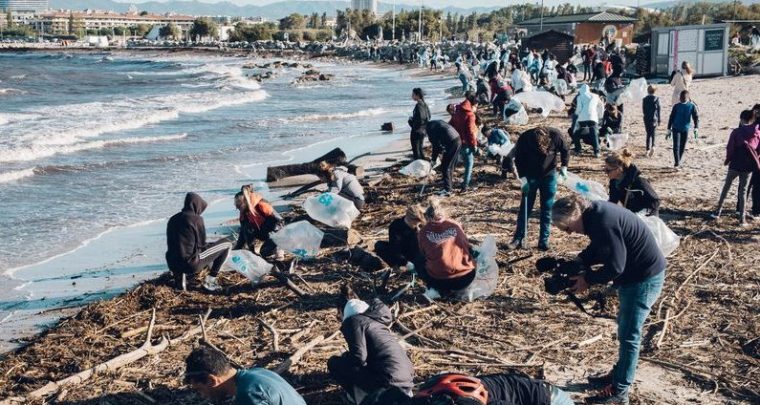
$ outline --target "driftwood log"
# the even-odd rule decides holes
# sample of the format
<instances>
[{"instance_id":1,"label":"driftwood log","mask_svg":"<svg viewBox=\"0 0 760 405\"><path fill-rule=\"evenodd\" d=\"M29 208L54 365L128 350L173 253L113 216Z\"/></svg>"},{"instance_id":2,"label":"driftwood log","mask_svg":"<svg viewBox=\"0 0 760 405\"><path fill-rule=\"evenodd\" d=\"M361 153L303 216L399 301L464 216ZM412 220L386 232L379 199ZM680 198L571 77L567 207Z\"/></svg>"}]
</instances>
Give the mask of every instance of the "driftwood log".
<instances>
[{"instance_id":1,"label":"driftwood log","mask_svg":"<svg viewBox=\"0 0 760 405\"><path fill-rule=\"evenodd\" d=\"M310 162L268 167L266 181L273 182L289 177L311 174L317 174L320 161L325 161L334 165L346 165L350 173L362 178L364 174L363 167L348 164L346 154L340 148L336 148L324 155Z\"/></svg>"}]
</instances>

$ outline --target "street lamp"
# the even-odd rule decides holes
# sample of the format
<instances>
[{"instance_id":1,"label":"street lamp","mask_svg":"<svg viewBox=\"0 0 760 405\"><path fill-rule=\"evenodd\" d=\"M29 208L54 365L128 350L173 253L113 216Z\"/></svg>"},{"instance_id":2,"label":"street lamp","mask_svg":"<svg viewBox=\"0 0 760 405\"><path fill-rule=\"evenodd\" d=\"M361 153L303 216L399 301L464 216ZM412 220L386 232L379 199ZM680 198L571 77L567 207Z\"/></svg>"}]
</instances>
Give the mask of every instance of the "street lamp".
<instances>
[{"instance_id":1,"label":"street lamp","mask_svg":"<svg viewBox=\"0 0 760 405\"><path fill-rule=\"evenodd\" d=\"M418 41L422 42L422 20L423 4L423 0L420 0L420 8L418 22Z\"/></svg>"},{"instance_id":2,"label":"street lamp","mask_svg":"<svg viewBox=\"0 0 760 405\"><path fill-rule=\"evenodd\" d=\"M540 27L539 32L541 32L543 31L543 27L544 9L544 0L541 1L540 20Z\"/></svg>"},{"instance_id":3,"label":"street lamp","mask_svg":"<svg viewBox=\"0 0 760 405\"><path fill-rule=\"evenodd\" d=\"M396 4L396 0L394 0L393 4L392 17L392 40L395 41L395 33L396 19L395 8Z\"/></svg>"}]
</instances>

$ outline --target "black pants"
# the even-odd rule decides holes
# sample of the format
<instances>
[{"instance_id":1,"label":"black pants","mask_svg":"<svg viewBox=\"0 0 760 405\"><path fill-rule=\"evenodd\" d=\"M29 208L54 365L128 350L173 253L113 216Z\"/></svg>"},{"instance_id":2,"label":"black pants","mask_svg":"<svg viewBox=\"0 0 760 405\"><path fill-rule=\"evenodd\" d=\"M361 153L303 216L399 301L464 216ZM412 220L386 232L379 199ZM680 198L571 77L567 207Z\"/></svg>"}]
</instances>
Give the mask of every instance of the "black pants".
<instances>
[{"instance_id":1,"label":"black pants","mask_svg":"<svg viewBox=\"0 0 760 405\"><path fill-rule=\"evenodd\" d=\"M673 142L674 166L678 167L682 159L688 139L688 130L683 131L679 131L673 130L672 132Z\"/></svg>"},{"instance_id":2,"label":"black pants","mask_svg":"<svg viewBox=\"0 0 760 405\"><path fill-rule=\"evenodd\" d=\"M425 131L419 130L415 131L413 130L410 134L410 141L414 160L425 159L423 148L424 140L426 136Z\"/></svg>"},{"instance_id":3,"label":"black pants","mask_svg":"<svg viewBox=\"0 0 760 405\"><path fill-rule=\"evenodd\" d=\"M392 244L387 241L377 241L374 246L374 251L386 264L393 266L401 266L406 265L406 263L411 261L415 258L407 258L403 253L401 248Z\"/></svg>"},{"instance_id":4,"label":"black pants","mask_svg":"<svg viewBox=\"0 0 760 405\"><path fill-rule=\"evenodd\" d=\"M507 120L513 115L517 114L520 111L509 109L505 109L503 114L503 118L505 121Z\"/></svg>"},{"instance_id":5,"label":"black pants","mask_svg":"<svg viewBox=\"0 0 760 405\"><path fill-rule=\"evenodd\" d=\"M368 393L370 393L380 388L384 388L388 386L387 382L379 375L366 367L360 367L355 365L355 360L348 357L348 352L340 356L334 356L329 359L327 365L330 376L342 386L344 390L352 394L355 386Z\"/></svg>"},{"instance_id":6,"label":"black pants","mask_svg":"<svg viewBox=\"0 0 760 405\"><path fill-rule=\"evenodd\" d=\"M583 66L584 70L583 81L590 80L592 77L592 73L591 64L588 64L584 63Z\"/></svg>"},{"instance_id":7,"label":"black pants","mask_svg":"<svg viewBox=\"0 0 760 405\"><path fill-rule=\"evenodd\" d=\"M474 269L465 275L451 279L437 279L430 276L425 266L426 262L424 256L419 255L414 262L415 270L418 275L425 283L428 287L436 289L440 293L444 294L463 289L469 286L475 278L477 271Z\"/></svg>"},{"instance_id":8,"label":"black pants","mask_svg":"<svg viewBox=\"0 0 760 405\"><path fill-rule=\"evenodd\" d=\"M456 166L459 160L460 152L462 144L460 139L455 139L451 144L444 146L444 152L442 157L441 168L443 179L444 188L447 192L452 190L452 180Z\"/></svg>"},{"instance_id":9,"label":"black pants","mask_svg":"<svg viewBox=\"0 0 760 405\"><path fill-rule=\"evenodd\" d=\"M753 173L750 183L750 187L748 193L752 201L751 212L752 216L760 216L760 171L755 170Z\"/></svg>"},{"instance_id":10,"label":"black pants","mask_svg":"<svg viewBox=\"0 0 760 405\"><path fill-rule=\"evenodd\" d=\"M210 275L216 277L218 274L223 264L227 258L232 247L232 244L226 240L222 239L207 246L200 254L198 267L195 269L194 274L199 272L204 268L210 266Z\"/></svg>"},{"instance_id":11,"label":"black pants","mask_svg":"<svg viewBox=\"0 0 760 405\"><path fill-rule=\"evenodd\" d=\"M502 111L507 101L507 96L506 92L502 92L502 93L497 94L493 101L493 113L498 116L502 114Z\"/></svg>"},{"instance_id":12,"label":"black pants","mask_svg":"<svg viewBox=\"0 0 760 405\"><path fill-rule=\"evenodd\" d=\"M646 137L646 150L650 150L651 149L655 146L655 142L656 126L652 123L645 123Z\"/></svg>"}]
</instances>

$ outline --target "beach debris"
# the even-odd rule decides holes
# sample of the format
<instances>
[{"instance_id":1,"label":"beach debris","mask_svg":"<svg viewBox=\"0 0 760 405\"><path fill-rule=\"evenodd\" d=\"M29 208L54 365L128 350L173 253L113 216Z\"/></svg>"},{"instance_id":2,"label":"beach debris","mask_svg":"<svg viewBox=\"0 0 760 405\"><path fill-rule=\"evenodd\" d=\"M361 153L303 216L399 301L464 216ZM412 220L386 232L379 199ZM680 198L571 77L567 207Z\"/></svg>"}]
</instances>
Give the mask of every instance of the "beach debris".
<instances>
[{"instance_id":1,"label":"beach debris","mask_svg":"<svg viewBox=\"0 0 760 405\"><path fill-rule=\"evenodd\" d=\"M569 171L566 178L560 180L560 184L579 194L584 198L590 201L600 200L607 201L609 197L604 186L596 181L584 179Z\"/></svg>"},{"instance_id":2,"label":"beach debris","mask_svg":"<svg viewBox=\"0 0 760 405\"><path fill-rule=\"evenodd\" d=\"M643 211L636 213L642 219L654 236L657 244L664 256L667 257L671 255L678 247L680 243L680 237L671 230L658 216L650 215Z\"/></svg>"},{"instance_id":3,"label":"beach debris","mask_svg":"<svg viewBox=\"0 0 760 405\"><path fill-rule=\"evenodd\" d=\"M335 193L324 193L317 196L313 196L306 199L303 205L304 209L311 218L328 226L347 229L351 228L352 222L359 216L360 212L355 206L353 202Z\"/></svg>"},{"instance_id":4,"label":"beach debris","mask_svg":"<svg viewBox=\"0 0 760 405\"><path fill-rule=\"evenodd\" d=\"M381 126L381 131L393 132L394 130L394 126L392 122L386 122L388 123L383 123Z\"/></svg>"},{"instance_id":5,"label":"beach debris","mask_svg":"<svg viewBox=\"0 0 760 405\"><path fill-rule=\"evenodd\" d=\"M363 271L370 273L384 269L386 267L382 260L375 254L360 247L355 247L349 250L351 264L359 267Z\"/></svg>"},{"instance_id":6,"label":"beach debris","mask_svg":"<svg viewBox=\"0 0 760 405\"><path fill-rule=\"evenodd\" d=\"M618 134L611 134L607 135L606 139L608 146L609 150L617 150L621 149L625 146L627 142L629 137L627 133L622 133Z\"/></svg>"},{"instance_id":7,"label":"beach debris","mask_svg":"<svg viewBox=\"0 0 760 405\"><path fill-rule=\"evenodd\" d=\"M288 225L271 235L271 239L276 243L278 247L291 253L300 258L316 257L318 255L324 234L323 232L307 221L303 220Z\"/></svg>"},{"instance_id":8,"label":"beach debris","mask_svg":"<svg viewBox=\"0 0 760 405\"><path fill-rule=\"evenodd\" d=\"M477 255L476 270L476 275L474 280L468 287L455 293L455 298L464 301L470 302L480 298L486 298L493 294L498 285L499 268L496 259L497 251L496 240L493 235L487 235L480 246L475 249Z\"/></svg>"},{"instance_id":9,"label":"beach debris","mask_svg":"<svg viewBox=\"0 0 760 405\"><path fill-rule=\"evenodd\" d=\"M246 249L242 249L240 250L232 250L224 264L224 266L235 271L236 271L244 276L254 285L258 284L264 276L271 272L273 265L264 260L263 258Z\"/></svg>"},{"instance_id":10,"label":"beach debris","mask_svg":"<svg viewBox=\"0 0 760 405\"><path fill-rule=\"evenodd\" d=\"M288 177L304 175L314 175L318 172L319 164L322 160L336 166L346 166L350 173L358 177L364 176L364 167L348 164L346 154L340 148L336 148L322 156L309 162L303 163L268 167L266 181L269 182L274 182Z\"/></svg>"},{"instance_id":11,"label":"beach debris","mask_svg":"<svg viewBox=\"0 0 760 405\"><path fill-rule=\"evenodd\" d=\"M565 102L560 98L554 94L546 91L532 91L528 92L522 92L514 95L513 98L515 98L523 104L530 108L540 109L542 117L544 118L548 117L551 111L562 112L565 108Z\"/></svg>"},{"instance_id":12,"label":"beach debris","mask_svg":"<svg viewBox=\"0 0 760 405\"><path fill-rule=\"evenodd\" d=\"M429 176L434 173L431 165L429 161L422 159L418 159L405 166L399 170L399 173L408 176L420 179L421 178L425 178Z\"/></svg>"}]
</instances>

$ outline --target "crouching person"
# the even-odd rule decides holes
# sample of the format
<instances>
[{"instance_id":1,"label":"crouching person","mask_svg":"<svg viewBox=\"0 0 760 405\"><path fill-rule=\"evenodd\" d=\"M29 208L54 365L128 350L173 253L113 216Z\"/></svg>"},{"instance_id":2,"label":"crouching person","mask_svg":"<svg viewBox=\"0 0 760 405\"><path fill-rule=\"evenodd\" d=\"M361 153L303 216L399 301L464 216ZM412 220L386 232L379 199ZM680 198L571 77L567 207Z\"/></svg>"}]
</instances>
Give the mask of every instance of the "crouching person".
<instances>
[{"instance_id":1,"label":"crouching person","mask_svg":"<svg viewBox=\"0 0 760 405\"><path fill-rule=\"evenodd\" d=\"M319 170L318 177L327 183L328 187L328 192L335 193L353 202L356 208L361 211L365 204L364 190L356 177L348 172L347 168L343 166L335 166L327 162L323 161L319 163Z\"/></svg>"},{"instance_id":2,"label":"crouching person","mask_svg":"<svg viewBox=\"0 0 760 405\"><path fill-rule=\"evenodd\" d=\"M206 267L210 267L209 275L205 279L202 285L207 291L213 291L219 288L216 278L232 247L232 243L222 240L212 243L207 243L204 220L201 215L207 207L207 203L196 193L187 193L182 211L171 217L167 224L167 251L165 255L168 267L174 276L176 287L184 290L188 287L197 288L201 285L200 278L202 272ZM186 284L185 277L188 279Z\"/></svg>"},{"instance_id":3,"label":"crouching person","mask_svg":"<svg viewBox=\"0 0 760 405\"><path fill-rule=\"evenodd\" d=\"M283 224L283 219L274 209L269 202L266 201L261 194L252 191L249 185L242 187L242 191L236 194L234 202L236 207L240 213L239 219L240 223L240 231L238 239L234 249L246 249L255 252L255 245L257 240L264 242L260 249L260 255L265 258L275 254L275 260L284 260L284 251L278 248L275 243L271 240L270 235L280 229Z\"/></svg>"},{"instance_id":4,"label":"crouching person","mask_svg":"<svg viewBox=\"0 0 760 405\"><path fill-rule=\"evenodd\" d=\"M639 356L642 329L648 315L662 290L665 276L666 260L659 248L653 234L636 214L618 205L602 201L589 202L576 194L556 201L553 208L553 223L564 232L583 234L589 237L591 244L579 254L577 260L588 266L602 264L601 270L588 272L572 278L575 282L571 290L576 293L584 293L590 284L606 284L611 281L618 292L619 304L617 337L619 341L618 361L610 372L597 377L588 378L591 384L603 386L602 390L595 396L586 399L587 403L628 405L630 388L633 383Z\"/></svg>"},{"instance_id":5,"label":"crouching person","mask_svg":"<svg viewBox=\"0 0 760 405\"><path fill-rule=\"evenodd\" d=\"M443 295L468 287L474 279L476 274L475 268L476 262L471 253L471 247L467 237L460 224L447 218L439 199L431 198L425 212L426 225L422 227L417 236L421 254L414 263L416 272L429 288L433 288Z\"/></svg>"},{"instance_id":6,"label":"crouching person","mask_svg":"<svg viewBox=\"0 0 760 405\"><path fill-rule=\"evenodd\" d=\"M389 227L389 241L377 241L374 247L375 253L389 265L395 267L405 266L408 262L413 262L419 254L419 247L417 237L420 227L425 224L425 219L423 209L418 205L408 206L405 216L392 221Z\"/></svg>"},{"instance_id":7,"label":"crouching person","mask_svg":"<svg viewBox=\"0 0 760 405\"><path fill-rule=\"evenodd\" d=\"M413 386L414 368L404 349L400 346L396 337L389 329L392 322L391 310L379 300L375 298L370 304L360 300L349 286L345 285L341 288L341 295L338 302L338 314L342 322L341 331L348 345L348 351L339 356L334 356L328 360L329 375L344 388L351 403L359 404L366 395L379 389L394 387L409 395Z\"/></svg>"},{"instance_id":8,"label":"crouching person","mask_svg":"<svg viewBox=\"0 0 760 405\"><path fill-rule=\"evenodd\" d=\"M221 401L233 398L236 405L258 405L262 404L281 405L306 405L305 401L291 385L276 373L263 368L255 368L244 370L238 370L232 367L224 354L215 349L205 346L201 346L190 353L186 360L186 368L184 381L201 396L212 401Z\"/></svg>"}]
</instances>

